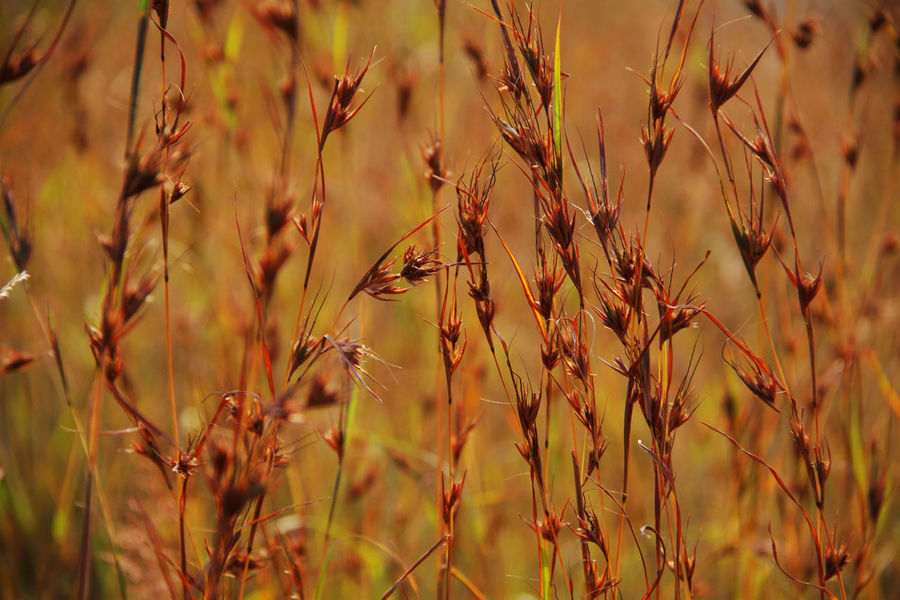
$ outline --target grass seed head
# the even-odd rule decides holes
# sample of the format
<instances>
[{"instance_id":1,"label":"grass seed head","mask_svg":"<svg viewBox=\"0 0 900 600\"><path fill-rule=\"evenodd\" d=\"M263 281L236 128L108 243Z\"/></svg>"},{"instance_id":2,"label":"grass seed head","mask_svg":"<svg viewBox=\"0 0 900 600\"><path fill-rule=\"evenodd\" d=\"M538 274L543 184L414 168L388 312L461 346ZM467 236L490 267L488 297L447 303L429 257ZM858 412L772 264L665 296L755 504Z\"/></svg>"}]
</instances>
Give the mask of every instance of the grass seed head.
<instances>
[{"instance_id":1,"label":"grass seed head","mask_svg":"<svg viewBox=\"0 0 900 600\"><path fill-rule=\"evenodd\" d=\"M0 86L14 82L24 77L35 68L41 59L33 47L24 50L13 56L9 56L7 60L0 66Z\"/></svg>"},{"instance_id":2,"label":"grass seed head","mask_svg":"<svg viewBox=\"0 0 900 600\"><path fill-rule=\"evenodd\" d=\"M826 581L831 579L838 575L850 562L850 556L847 545L843 543L836 548L830 542L825 549L825 565L826 569L825 576Z\"/></svg>"},{"instance_id":3,"label":"grass seed head","mask_svg":"<svg viewBox=\"0 0 900 600\"><path fill-rule=\"evenodd\" d=\"M296 44L299 37L299 27L296 3L285 0L266 0L250 5L252 14L268 33L275 38L276 31L285 36L291 43Z\"/></svg>"},{"instance_id":4,"label":"grass seed head","mask_svg":"<svg viewBox=\"0 0 900 600\"><path fill-rule=\"evenodd\" d=\"M486 80L490 71L485 54L484 48L481 42L473 36L466 36L463 41L463 50L465 54L469 59L475 70L475 74L479 81Z\"/></svg>"},{"instance_id":5,"label":"grass seed head","mask_svg":"<svg viewBox=\"0 0 900 600\"><path fill-rule=\"evenodd\" d=\"M578 537L587 542L592 543L598 547L603 555L607 556L608 552L607 543L601 526L598 518L594 510L586 509L583 517L578 517L578 528L572 530Z\"/></svg>"},{"instance_id":6,"label":"grass seed head","mask_svg":"<svg viewBox=\"0 0 900 600\"><path fill-rule=\"evenodd\" d=\"M311 337L305 330L298 337L291 352L290 365L290 376L309 359L322 349L322 338Z\"/></svg>"},{"instance_id":7,"label":"grass seed head","mask_svg":"<svg viewBox=\"0 0 900 600\"><path fill-rule=\"evenodd\" d=\"M428 168L424 175L433 194L435 194L443 187L447 174L443 167L442 144L440 138L435 135L429 143L422 148L422 156Z\"/></svg>"},{"instance_id":8,"label":"grass seed head","mask_svg":"<svg viewBox=\"0 0 900 600\"><path fill-rule=\"evenodd\" d=\"M780 412L776 405L778 386L771 372L759 357L746 357L742 364L736 360L725 358L726 362L734 371L742 382L752 394L761 400L768 406L777 412Z\"/></svg>"},{"instance_id":9,"label":"grass seed head","mask_svg":"<svg viewBox=\"0 0 900 600\"><path fill-rule=\"evenodd\" d=\"M468 181L460 180L456 186L457 196L458 249L460 258L477 254L484 260L484 237L487 228L488 214L493 188L496 182L496 174L499 157L486 157L471 173ZM483 170L487 167L489 171L485 177Z\"/></svg>"},{"instance_id":10,"label":"grass seed head","mask_svg":"<svg viewBox=\"0 0 900 600\"><path fill-rule=\"evenodd\" d=\"M535 524L535 530L540 533L541 537L552 544L557 544L559 532L568 525L560 516L552 512L545 514L545 519Z\"/></svg>"},{"instance_id":11,"label":"grass seed head","mask_svg":"<svg viewBox=\"0 0 900 600\"><path fill-rule=\"evenodd\" d=\"M328 383L327 377L324 373L320 373L314 377L307 393L307 397L305 405L306 408L316 408L333 406L339 403L340 399L339 395Z\"/></svg>"},{"instance_id":12,"label":"grass seed head","mask_svg":"<svg viewBox=\"0 0 900 600\"><path fill-rule=\"evenodd\" d=\"M740 75L731 75L734 67L734 57L730 56L723 64L720 51L718 58L714 55L716 51L715 42L715 27L713 27L709 43L708 72L708 86L710 102L710 108L714 117L718 114L719 108L736 95L752 73L768 46L764 47ZM758 2L748 3L758 5Z\"/></svg>"},{"instance_id":13,"label":"grass seed head","mask_svg":"<svg viewBox=\"0 0 900 600\"><path fill-rule=\"evenodd\" d=\"M416 250L415 245L410 245L404 252L401 269L399 275L406 280L409 284L414 286L425 281L430 277L442 270L445 266L438 258L438 251L436 248L426 251L420 252Z\"/></svg>"},{"instance_id":14,"label":"grass seed head","mask_svg":"<svg viewBox=\"0 0 900 600\"><path fill-rule=\"evenodd\" d=\"M335 77L328 108L322 123L322 127L320 135L319 149L322 149L329 134L338 130L348 123L359 111L367 101L368 97L354 107L354 100L364 78L368 71L374 54L374 49L367 62L355 73L351 74L349 70L349 62L345 74L341 77Z\"/></svg>"},{"instance_id":15,"label":"grass seed head","mask_svg":"<svg viewBox=\"0 0 900 600\"><path fill-rule=\"evenodd\" d=\"M628 331L628 317L629 309L623 298L619 296L611 290L604 291L597 289L598 293L597 300L599 305L591 308L599 318L602 325L612 331L621 342L625 342Z\"/></svg>"},{"instance_id":16,"label":"grass seed head","mask_svg":"<svg viewBox=\"0 0 900 600\"><path fill-rule=\"evenodd\" d=\"M396 83L396 92L397 96L396 103L397 116L398 120L402 122L408 117L412 103L413 93L418 83L418 74L412 70L408 70L398 77Z\"/></svg>"},{"instance_id":17,"label":"grass seed head","mask_svg":"<svg viewBox=\"0 0 900 600\"><path fill-rule=\"evenodd\" d=\"M2 196L2 212L0 212L0 226L14 264L19 273L26 271L33 249L33 228L30 222L30 212L27 204L24 216L19 214L16 200L8 180L5 176L0 176L0 192Z\"/></svg>"},{"instance_id":18,"label":"grass seed head","mask_svg":"<svg viewBox=\"0 0 900 600\"><path fill-rule=\"evenodd\" d=\"M541 269L536 271L535 280L537 289L538 311L545 321L549 321L554 315L554 304L556 296L564 282L564 271L555 266L555 260L553 267L549 264L543 251L540 255Z\"/></svg>"},{"instance_id":19,"label":"grass seed head","mask_svg":"<svg viewBox=\"0 0 900 600\"><path fill-rule=\"evenodd\" d=\"M441 321L439 329L441 350L446 373L451 376L459 366L467 344L462 338L462 320L454 300L453 305L449 306L445 297L441 315Z\"/></svg>"},{"instance_id":20,"label":"grass seed head","mask_svg":"<svg viewBox=\"0 0 900 600\"><path fill-rule=\"evenodd\" d=\"M288 243L279 243L266 247L259 259L256 271L257 284L260 294L263 299L269 299L275 288L275 283L278 275L293 253L293 247Z\"/></svg>"},{"instance_id":21,"label":"grass seed head","mask_svg":"<svg viewBox=\"0 0 900 600\"><path fill-rule=\"evenodd\" d=\"M547 342L542 342L541 349L541 361L544 368L549 372L558 365L561 358L559 352L559 345L557 339L558 334L555 330L550 334L551 336Z\"/></svg>"},{"instance_id":22,"label":"grass seed head","mask_svg":"<svg viewBox=\"0 0 900 600\"><path fill-rule=\"evenodd\" d=\"M267 239L271 240L284 229L291 219L291 215L294 205L294 198L289 194L283 190L281 185L274 182L268 186L265 201L265 219Z\"/></svg>"},{"instance_id":23,"label":"grass seed head","mask_svg":"<svg viewBox=\"0 0 900 600\"><path fill-rule=\"evenodd\" d=\"M36 360L34 355L12 349L3 346L0 350L0 374L9 374L21 370Z\"/></svg>"},{"instance_id":24,"label":"grass seed head","mask_svg":"<svg viewBox=\"0 0 900 600\"><path fill-rule=\"evenodd\" d=\"M494 317L495 309L495 305L490 293L490 288L486 278L481 284L477 285L470 281L468 282L469 290L469 295L475 302L477 316L490 344L492 345L490 330Z\"/></svg>"},{"instance_id":25,"label":"grass seed head","mask_svg":"<svg viewBox=\"0 0 900 600\"><path fill-rule=\"evenodd\" d=\"M819 21L814 18L807 18L799 23L797 27L791 32L791 38L796 46L801 49L806 49L810 47L820 31Z\"/></svg>"},{"instance_id":26,"label":"grass seed head","mask_svg":"<svg viewBox=\"0 0 900 600\"><path fill-rule=\"evenodd\" d=\"M156 276L152 275L148 275L135 284L131 282L130 278L126 276L122 294L122 310L125 322L130 321L142 306L155 287L157 280Z\"/></svg>"},{"instance_id":27,"label":"grass seed head","mask_svg":"<svg viewBox=\"0 0 900 600\"><path fill-rule=\"evenodd\" d=\"M441 483L442 493L441 516L445 526L449 526L453 516L459 507L459 503L465 481L465 473L459 482L452 482L449 489L445 488L443 477Z\"/></svg>"},{"instance_id":28,"label":"grass seed head","mask_svg":"<svg viewBox=\"0 0 900 600\"><path fill-rule=\"evenodd\" d=\"M337 455L339 460L343 459L345 444L345 436L343 431L338 428L331 428L326 432L321 434L324 441Z\"/></svg>"}]
</instances>

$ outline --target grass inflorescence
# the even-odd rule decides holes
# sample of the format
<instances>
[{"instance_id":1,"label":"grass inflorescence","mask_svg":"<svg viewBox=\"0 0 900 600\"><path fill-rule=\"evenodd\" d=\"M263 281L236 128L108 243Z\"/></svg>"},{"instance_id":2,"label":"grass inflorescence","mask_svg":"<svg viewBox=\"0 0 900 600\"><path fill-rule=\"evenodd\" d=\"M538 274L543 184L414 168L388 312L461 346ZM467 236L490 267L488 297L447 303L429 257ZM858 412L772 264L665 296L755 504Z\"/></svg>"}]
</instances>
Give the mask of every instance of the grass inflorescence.
<instances>
[{"instance_id":1,"label":"grass inflorescence","mask_svg":"<svg viewBox=\"0 0 900 600\"><path fill-rule=\"evenodd\" d=\"M898 164L900 157L900 15L891 4L716 0L633 3L292 0L97 3L56 0L0 6L0 229L5 250L0 300L0 598L675 598L892 598L897 584L897 394Z\"/></svg>"}]
</instances>

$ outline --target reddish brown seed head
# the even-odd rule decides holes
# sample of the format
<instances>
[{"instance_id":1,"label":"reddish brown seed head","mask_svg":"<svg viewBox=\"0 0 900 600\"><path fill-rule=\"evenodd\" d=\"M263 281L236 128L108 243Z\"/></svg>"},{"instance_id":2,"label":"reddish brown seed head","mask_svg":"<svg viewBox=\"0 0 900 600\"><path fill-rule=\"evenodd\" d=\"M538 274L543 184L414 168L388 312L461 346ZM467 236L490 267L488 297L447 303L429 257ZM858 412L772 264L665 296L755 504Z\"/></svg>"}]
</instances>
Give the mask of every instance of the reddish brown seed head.
<instances>
[{"instance_id":1,"label":"reddish brown seed head","mask_svg":"<svg viewBox=\"0 0 900 600\"><path fill-rule=\"evenodd\" d=\"M759 18L764 18L768 14L761 1L762 0L744 0L744 4L747 9L755 16Z\"/></svg>"},{"instance_id":2,"label":"reddish brown seed head","mask_svg":"<svg viewBox=\"0 0 900 600\"><path fill-rule=\"evenodd\" d=\"M535 528L545 540L555 544L558 539L558 534L567 524L560 516L551 512L546 515L544 520L536 523Z\"/></svg>"},{"instance_id":3,"label":"reddish brown seed head","mask_svg":"<svg viewBox=\"0 0 900 600\"><path fill-rule=\"evenodd\" d=\"M805 273L798 283L798 292L801 308L804 312L809 306L818 293L822 282L822 269L820 265L819 273L815 276L810 273Z\"/></svg>"},{"instance_id":4,"label":"reddish brown seed head","mask_svg":"<svg viewBox=\"0 0 900 600\"><path fill-rule=\"evenodd\" d=\"M856 138L848 139L842 142L841 150L844 161L851 170L855 170L858 163L859 155L859 144Z\"/></svg>"},{"instance_id":5,"label":"reddish brown seed head","mask_svg":"<svg viewBox=\"0 0 900 600\"><path fill-rule=\"evenodd\" d=\"M368 271L359 282L350 297L355 296L359 291L363 291L371 297L379 300L386 301L395 299L391 297L405 293L408 288L401 288L395 284L400 280L401 275L392 272L392 268L397 259L393 259L383 263Z\"/></svg>"},{"instance_id":6,"label":"reddish brown seed head","mask_svg":"<svg viewBox=\"0 0 900 600\"><path fill-rule=\"evenodd\" d=\"M191 454L178 453L178 457L170 458L168 462L171 469L176 475L184 479L189 478L200 465L200 461ZM213 459L211 463L214 467L224 472L230 457L228 446L224 444L221 446L214 444L207 445Z\"/></svg>"},{"instance_id":7,"label":"reddish brown seed head","mask_svg":"<svg viewBox=\"0 0 900 600\"><path fill-rule=\"evenodd\" d=\"M293 216L292 222L299 233L303 239L308 244L310 243L309 232L309 228L306 215L301 213L299 216Z\"/></svg>"},{"instance_id":8,"label":"reddish brown seed head","mask_svg":"<svg viewBox=\"0 0 900 600\"><path fill-rule=\"evenodd\" d=\"M459 482L452 482L448 490L446 488L443 479L441 483L442 493L441 516L445 526L449 526L454 514L458 509L465 480L465 473Z\"/></svg>"},{"instance_id":9,"label":"reddish brown seed head","mask_svg":"<svg viewBox=\"0 0 900 600\"><path fill-rule=\"evenodd\" d=\"M285 36L293 43L297 43L299 32L299 27L296 3L284 0L266 0L251 5L252 13L264 28L272 33L279 32Z\"/></svg>"},{"instance_id":10,"label":"reddish brown seed head","mask_svg":"<svg viewBox=\"0 0 900 600\"><path fill-rule=\"evenodd\" d=\"M605 291L598 290L598 305L593 307L593 310L600 320L601 324L612 331L620 341L624 342L628 332L628 317L629 309L627 303L617 294L612 290L608 289Z\"/></svg>"},{"instance_id":11,"label":"reddish brown seed head","mask_svg":"<svg viewBox=\"0 0 900 600\"><path fill-rule=\"evenodd\" d=\"M169 15L169 0L152 0L152 8L156 15L162 28L166 29Z\"/></svg>"},{"instance_id":12,"label":"reddish brown seed head","mask_svg":"<svg viewBox=\"0 0 900 600\"><path fill-rule=\"evenodd\" d=\"M453 424L453 430L451 438L451 447L453 462L454 465L458 464L462 453L471 434L480 420L480 416L473 417L469 417L464 403L460 401L456 406Z\"/></svg>"},{"instance_id":13,"label":"reddish brown seed head","mask_svg":"<svg viewBox=\"0 0 900 600\"><path fill-rule=\"evenodd\" d=\"M450 375L455 372L460 363L467 344L462 338L462 319L455 305L448 307L446 301L441 314L441 321L439 330L442 355L446 373Z\"/></svg>"},{"instance_id":14,"label":"reddish brown seed head","mask_svg":"<svg viewBox=\"0 0 900 600\"><path fill-rule=\"evenodd\" d=\"M310 337L307 332L303 332L298 338L291 352L290 367L290 373L292 376L294 372L322 348L322 338Z\"/></svg>"},{"instance_id":15,"label":"reddish brown seed head","mask_svg":"<svg viewBox=\"0 0 900 600\"><path fill-rule=\"evenodd\" d=\"M22 207L16 202L12 188L5 176L0 176L0 190L2 198L2 212L0 212L0 226L14 264L18 272L26 271L32 253L33 243L33 227L31 226L29 205L25 204L24 215L19 212Z\"/></svg>"},{"instance_id":16,"label":"reddish brown seed head","mask_svg":"<svg viewBox=\"0 0 900 600\"><path fill-rule=\"evenodd\" d=\"M457 206L458 240L460 257L478 255L483 259L484 243L484 237L487 226L488 211L495 178L493 171L486 181L478 180L482 169L478 169L472 175L468 183L461 182L457 184L457 192L458 202Z\"/></svg>"},{"instance_id":17,"label":"reddish brown seed head","mask_svg":"<svg viewBox=\"0 0 900 600\"><path fill-rule=\"evenodd\" d=\"M267 247L260 258L258 264L256 275L258 288L262 297L267 298L274 289L276 279L281 270L293 252L293 248L288 244L275 244Z\"/></svg>"},{"instance_id":18,"label":"reddish brown seed head","mask_svg":"<svg viewBox=\"0 0 900 600\"><path fill-rule=\"evenodd\" d=\"M650 89L649 107L652 120L661 123L665 118L678 95L683 85L684 81L684 77L677 77L666 90L659 81L655 81L651 84Z\"/></svg>"},{"instance_id":19,"label":"reddish brown seed head","mask_svg":"<svg viewBox=\"0 0 900 600\"><path fill-rule=\"evenodd\" d=\"M900 237L894 232L889 232L885 234L880 247L880 253L884 256L890 256L896 253L900 245Z\"/></svg>"},{"instance_id":20,"label":"reddish brown seed head","mask_svg":"<svg viewBox=\"0 0 900 600\"><path fill-rule=\"evenodd\" d=\"M128 322L136 314L152 291L155 287L157 280L156 276L149 275L142 278L139 282L135 283L130 278L126 276L123 289L122 300L122 309L125 321Z\"/></svg>"},{"instance_id":21,"label":"reddish brown seed head","mask_svg":"<svg viewBox=\"0 0 900 600\"><path fill-rule=\"evenodd\" d=\"M338 392L329 385L327 376L323 373L320 373L313 378L308 391L305 406L308 408L316 408L332 406L338 404L339 400Z\"/></svg>"},{"instance_id":22,"label":"reddish brown seed head","mask_svg":"<svg viewBox=\"0 0 900 600\"><path fill-rule=\"evenodd\" d=\"M402 121L406 119L409 113L411 105L413 93L418 83L418 74L414 71L409 70L399 77L396 83L397 99L397 113L398 119Z\"/></svg>"},{"instance_id":23,"label":"reddish brown seed head","mask_svg":"<svg viewBox=\"0 0 900 600\"><path fill-rule=\"evenodd\" d=\"M169 463L163 456L157 442L156 435L143 423L138 423L138 441L132 443L132 452L145 457L152 462L165 473L169 468Z\"/></svg>"},{"instance_id":24,"label":"reddish brown seed head","mask_svg":"<svg viewBox=\"0 0 900 600\"><path fill-rule=\"evenodd\" d=\"M433 194L436 194L444 184L447 174L443 167L442 147L441 140L435 135L429 143L422 148L422 156L428 168L425 173L425 177Z\"/></svg>"},{"instance_id":25,"label":"reddish brown seed head","mask_svg":"<svg viewBox=\"0 0 900 600\"><path fill-rule=\"evenodd\" d=\"M778 386L770 370L760 358L755 356L743 356L743 362L726 358L727 364L731 367L748 390L768 406L777 412L779 411L775 403L777 398Z\"/></svg>"},{"instance_id":26,"label":"reddish brown seed head","mask_svg":"<svg viewBox=\"0 0 900 600\"><path fill-rule=\"evenodd\" d=\"M484 48L480 41L476 38L472 36L465 36L463 43L463 51L471 62L475 69L475 73L479 81L483 81L488 77L489 69L485 55Z\"/></svg>"},{"instance_id":27,"label":"reddish brown seed head","mask_svg":"<svg viewBox=\"0 0 900 600\"><path fill-rule=\"evenodd\" d=\"M607 552L607 543L600 523L595 511L587 508L584 512L584 517L578 517L578 527L572 531L581 539L597 546L605 556Z\"/></svg>"},{"instance_id":28,"label":"reddish brown seed head","mask_svg":"<svg viewBox=\"0 0 900 600\"><path fill-rule=\"evenodd\" d=\"M807 18L799 23L796 29L791 32L791 36L796 46L801 49L805 49L811 46L820 29L819 21L814 18Z\"/></svg>"},{"instance_id":29,"label":"reddish brown seed head","mask_svg":"<svg viewBox=\"0 0 900 600\"><path fill-rule=\"evenodd\" d=\"M32 47L21 52L15 56L10 56L6 62L0 66L0 86L20 79L26 75L40 62L40 58Z\"/></svg>"},{"instance_id":30,"label":"reddish brown seed head","mask_svg":"<svg viewBox=\"0 0 900 600\"><path fill-rule=\"evenodd\" d=\"M831 579L839 574L850 562L850 557L847 545L842 543L836 549L833 544L829 544L825 549L825 564L826 568L825 577L826 581Z\"/></svg>"},{"instance_id":31,"label":"reddish brown seed head","mask_svg":"<svg viewBox=\"0 0 900 600\"><path fill-rule=\"evenodd\" d=\"M338 130L348 123L359 111L367 101L368 97L363 100L358 105L354 105L354 100L359 90L364 77L367 73L374 55L374 50L367 61L359 70L351 74L349 67L342 77L335 77L328 108L324 117L320 134L319 149L322 149L329 134Z\"/></svg>"},{"instance_id":32,"label":"reddish brown seed head","mask_svg":"<svg viewBox=\"0 0 900 600\"><path fill-rule=\"evenodd\" d=\"M669 130L665 125L661 123L651 131L647 126L642 126L641 138L644 149L645 156L650 170L654 173L658 169L664 158L671 143L674 133L674 129Z\"/></svg>"},{"instance_id":33,"label":"reddish brown seed head","mask_svg":"<svg viewBox=\"0 0 900 600\"><path fill-rule=\"evenodd\" d=\"M723 64L720 53L717 59L715 55L715 31L714 28L709 40L708 75L708 85L710 101L710 108L715 119L720 107L737 94L747 80L767 49L768 45L761 50L754 59L744 70L740 75L733 76L732 71L734 67L734 58L730 57Z\"/></svg>"},{"instance_id":34,"label":"reddish brown seed head","mask_svg":"<svg viewBox=\"0 0 900 600\"><path fill-rule=\"evenodd\" d=\"M559 351L565 362L568 373L580 381L587 387L591 387L591 368L590 353L584 336L583 329L575 319L561 319L559 330Z\"/></svg>"},{"instance_id":35,"label":"reddish brown seed head","mask_svg":"<svg viewBox=\"0 0 900 600\"><path fill-rule=\"evenodd\" d=\"M169 203L173 204L188 194L194 187L181 181L177 181L174 186L170 196Z\"/></svg>"},{"instance_id":36,"label":"reddish brown seed head","mask_svg":"<svg viewBox=\"0 0 900 600\"><path fill-rule=\"evenodd\" d=\"M869 19L869 28L872 33L876 33L882 29L888 22L889 18L887 13L884 8L878 6L874 11Z\"/></svg>"},{"instance_id":37,"label":"reddish brown seed head","mask_svg":"<svg viewBox=\"0 0 900 600\"><path fill-rule=\"evenodd\" d=\"M338 428L331 428L326 432L321 434L324 441L337 455L339 460L342 459L344 453L345 439L344 432Z\"/></svg>"},{"instance_id":38,"label":"reddish brown seed head","mask_svg":"<svg viewBox=\"0 0 900 600\"><path fill-rule=\"evenodd\" d=\"M426 251L420 252L416 250L415 244L408 247L403 256L402 265L399 275L412 285L416 285L424 281L446 267L438 258L438 252L436 248Z\"/></svg>"},{"instance_id":39,"label":"reddish brown seed head","mask_svg":"<svg viewBox=\"0 0 900 600\"><path fill-rule=\"evenodd\" d=\"M534 427L539 414L542 401L541 392L535 393L522 382L520 378L514 377L513 381L516 404L516 409L519 422L523 431L528 431Z\"/></svg>"},{"instance_id":40,"label":"reddish brown seed head","mask_svg":"<svg viewBox=\"0 0 900 600\"><path fill-rule=\"evenodd\" d=\"M541 269L535 273L535 281L538 293L537 295L538 311L546 322L553 317L554 312L553 308L556 295L564 282L564 272L563 270L549 264L544 253L540 253Z\"/></svg>"},{"instance_id":41,"label":"reddish brown seed head","mask_svg":"<svg viewBox=\"0 0 900 600\"><path fill-rule=\"evenodd\" d=\"M494 302L491 296L488 282L485 278L481 283L477 285L471 281L468 282L469 292L469 296L474 300L479 321L488 339L490 345L493 346L490 334L490 329L494 318L495 308Z\"/></svg>"},{"instance_id":42,"label":"reddish brown seed head","mask_svg":"<svg viewBox=\"0 0 900 600\"><path fill-rule=\"evenodd\" d=\"M23 352L18 351L11 348L4 347L0 349L0 374L6 374L15 372L27 366L36 360L37 356Z\"/></svg>"},{"instance_id":43,"label":"reddish brown seed head","mask_svg":"<svg viewBox=\"0 0 900 600\"><path fill-rule=\"evenodd\" d=\"M557 330L554 328L551 332L548 340L542 341L541 348L541 356L542 364L548 372L552 371L559 362L561 357L559 353L558 334Z\"/></svg>"}]
</instances>

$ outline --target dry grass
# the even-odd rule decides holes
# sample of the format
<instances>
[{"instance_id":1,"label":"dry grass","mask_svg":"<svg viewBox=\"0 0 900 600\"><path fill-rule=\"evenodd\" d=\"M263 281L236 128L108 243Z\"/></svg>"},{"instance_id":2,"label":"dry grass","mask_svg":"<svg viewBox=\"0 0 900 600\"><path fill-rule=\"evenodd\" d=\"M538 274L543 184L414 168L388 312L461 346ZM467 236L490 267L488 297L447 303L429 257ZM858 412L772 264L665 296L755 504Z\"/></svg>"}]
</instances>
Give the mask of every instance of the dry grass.
<instances>
[{"instance_id":1,"label":"dry grass","mask_svg":"<svg viewBox=\"0 0 900 600\"><path fill-rule=\"evenodd\" d=\"M0 297L0 597L262 598L433 597L518 598L891 598L897 585L897 368L897 181L900 147L900 15L892 7L832 2L652 2L623 6L586 2L218 1L127 3L106 9L75 0L0 5L0 221L6 248Z\"/></svg>"}]
</instances>

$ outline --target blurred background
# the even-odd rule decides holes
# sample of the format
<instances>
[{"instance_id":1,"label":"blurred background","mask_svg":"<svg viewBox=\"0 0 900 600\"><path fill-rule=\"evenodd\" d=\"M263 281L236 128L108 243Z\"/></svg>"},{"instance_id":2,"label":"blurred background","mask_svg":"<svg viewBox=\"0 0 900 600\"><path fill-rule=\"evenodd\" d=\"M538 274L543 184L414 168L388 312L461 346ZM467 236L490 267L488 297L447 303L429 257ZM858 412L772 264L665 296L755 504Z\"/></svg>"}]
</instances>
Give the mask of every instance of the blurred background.
<instances>
[{"instance_id":1,"label":"blurred background","mask_svg":"<svg viewBox=\"0 0 900 600\"><path fill-rule=\"evenodd\" d=\"M376 354L365 363L375 396L347 381L332 355L316 368L352 414L327 554L323 537L334 494L337 457L323 438L342 419L335 407L303 410L278 431L288 459L267 491L266 513L290 507L267 523L270 538L290 530L304 557L305 597L377 598L439 538L440 450L447 417L434 409L444 385L438 341L434 283L421 283L389 303L359 296L341 313L343 300L382 252L440 208L441 260L456 261L455 184L491 152L502 154L488 216L530 278L534 273L532 191L518 158L503 146L489 111L499 111L498 80L505 52L489 1L446 2L443 105L440 100L439 21L434 2L299 0L294 59L283 31L261 17L272 3L199 0L171 3L167 29L183 54L189 157L182 179L192 190L169 208L169 257L174 384L183 445L210 419L223 393L240 388L245 340L258 321L239 240L254 261L266 244L266 196L282 166L285 116L281 100L289 69L295 73L295 107L284 192L298 213L307 212L316 174L317 134L336 76L358 71L373 56L356 101L369 99L349 124L329 138L322 156L328 192L311 287L322 303L320 328L338 318L341 330ZM80 0L51 56L28 75L0 86L0 170L34 244L26 281L0 300L0 344L5 349L0 401L0 597L51 598L76 596L87 459L72 414L85 414L97 370L85 330L99 318L109 262L97 238L111 229L123 176L140 3ZM898 266L896 7L867 2L784 0L770 5L784 25L740 95L754 108L758 99L779 135L805 269L823 267L824 293L815 301L819 380L833 457L828 512L854 562L864 558L865 572L848 571L846 586L861 598L890 598L900 581L896 563L898 508L893 491L897 462ZM800 481L789 436L779 417L751 396L721 358L726 337L702 318L682 341L678 369L696 348L696 413L679 433L674 459L687 540L696 544L695 596L718 598L794 598L814 595L783 576L771 557L770 524L791 571L806 579L802 522L766 471L700 422L726 429L732 422L742 444ZM551 57L559 18L566 134L573 154L564 158L570 202L587 208L571 164L597 169L597 115L602 111L611 189L624 197L621 223L627 232L643 227L649 173L640 139L654 54L666 40L677 2L572 0L534 3L545 51ZM467 348L453 381L455 398L477 422L459 464L467 478L457 519L454 565L487 598L539 597L528 469L514 445L520 435L472 305L460 282L460 305ZM732 237L712 161L695 135L670 116L674 139L656 180L646 251L649 260L680 282L710 253L688 287L718 320L760 352L767 348L755 295ZM133 452L133 423L108 397L102 408L98 463L104 506L94 506L91 597L166 598L178 558L177 500L154 464ZM688 3L687 20L698 17L690 41L684 25L674 45L687 48L676 116L716 149L708 96L709 34L739 74L773 38L772 30L741 1ZM122 385L145 416L170 433L163 291L160 281L122 343ZM512 368L540 379L540 339L508 256L492 232L486 246L498 333L509 346ZM614 491L621 480L624 379L609 366L618 354L614 335L595 320L588 335L605 437L610 441L597 477ZM787 376L799 389L810 384L805 328L779 260L769 255L759 269ZM636 598L646 590L638 546L650 557L655 543L637 531L653 517L652 461L635 444L647 435L642 423L633 432L630 518L637 537L623 542L620 597ZM302 293L308 248L291 226L296 251L280 272L268 311L266 339L276 375L284 371ZM65 16L66 1L0 3L0 53L13 47L45 52ZM148 192L135 202L128 262L135 273L159 273L162 255L157 196ZM150 23L135 114L135 134L151 147L163 90L158 29ZM557 396L559 422L549 437L550 489L565 520L577 528L569 498L572 460L566 404ZM201 573L214 527L213 498L198 475L186 507L190 571ZM224 597L271 598L290 595L267 566L253 572L247 590L225 586ZM422 153L440 131L447 182L433 203ZM582 265L586 276L605 265L590 224L576 211ZM439 559L435 553L414 572L416 588L404 584L405 597L434 597ZM871 545L861 527L866 496L884 474L884 500ZM69 409L41 323L55 330L72 402ZM737 99L725 109L737 128L753 136L751 110ZM576 580L581 555L576 537L564 529L564 558ZM845 262L834 237L840 196L846 198ZM172 42L166 46L166 81L177 84L181 66ZM0 285L19 271L4 252ZM266 379L259 372L246 391L266 396ZM432 241L426 228L407 241L425 250ZM568 283L559 296L568 307L578 304ZM34 359L19 369L12 350ZM887 25L872 27L875 14L887 15ZM781 212L774 200L767 221Z\"/></svg>"}]
</instances>

